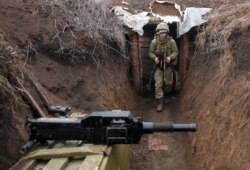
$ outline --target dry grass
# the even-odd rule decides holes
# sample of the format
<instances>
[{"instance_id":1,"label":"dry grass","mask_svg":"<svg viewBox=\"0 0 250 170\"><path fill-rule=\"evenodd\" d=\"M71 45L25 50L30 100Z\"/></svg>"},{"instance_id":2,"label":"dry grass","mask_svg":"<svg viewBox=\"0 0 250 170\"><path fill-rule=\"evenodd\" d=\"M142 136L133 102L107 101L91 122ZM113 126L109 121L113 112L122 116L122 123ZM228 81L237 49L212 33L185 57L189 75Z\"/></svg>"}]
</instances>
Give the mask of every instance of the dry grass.
<instances>
[{"instance_id":1,"label":"dry grass","mask_svg":"<svg viewBox=\"0 0 250 170\"><path fill-rule=\"evenodd\" d=\"M202 32L200 32L196 40L198 52L210 53L214 51L220 52L222 57L220 61L221 71L226 73L232 69L235 65L234 57L232 57L231 40L233 34L243 32L247 30L250 26L250 2L240 4L231 6L231 5L222 6L216 9L210 14L209 18L211 19L207 25Z\"/></svg>"},{"instance_id":2,"label":"dry grass","mask_svg":"<svg viewBox=\"0 0 250 170\"><path fill-rule=\"evenodd\" d=\"M4 40L4 38L2 34L0 32L0 42L1 44Z\"/></svg>"},{"instance_id":3,"label":"dry grass","mask_svg":"<svg viewBox=\"0 0 250 170\"><path fill-rule=\"evenodd\" d=\"M123 23L119 22L116 16L112 14L110 10L112 5L111 0L64 0L53 0L49 1L47 0L45 1L40 1L39 8L44 9L39 11L41 12L35 15L41 15L49 13L50 17L54 18L54 35L50 43L51 48L53 55L57 56L61 59L67 62L74 63L78 63L88 57L92 57L94 61L98 62L99 58L104 54L108 54L110 51L118 56L127 58L125 54L126 52L126 40L124 35L125 31L123 27ZM86 42L84 37L91 41Z\"/></svg>"},{"instance_id":4,"label":"dry grass","mask_svg":"<svg viewBox=\"0 0 250 170\"><path fill-rule=\"evenodd\" d=\"M85 35L91 38L97 42L104 39L108 41L115 41L123 50L125 46L124 32L122 24L118 22L117 18L110 12L110 7L111 5L109 0L105 1L81 0L63 0L61 1L54 0L46 2L54 8L59 7L70 26L74 26L76 28L84 31Z\"/></svg>"},{"instance_id":5,"label":"dry grass","mask_svg":"<svg viewBox=\"0 0 250 170\"><path fill-rule=\"evenodd\" d=\"M1 91L6 91L7 92L12 91L13 87L12 86L6 78L2 75L0 75L0 85Z\"/></svg>"},{"instance_id":6,"label":"dry grass","mask_svg":"<svg viewBox=\"0 0 250 170\"><path fill-rule=\"evenodd\" d=\"M14 92L15 88L14 87L9 81L7 78L7 76L3 74L0 74L0 89L1 93L6 93L11 95L14 96ZM6 59L8 54L7 53L5 49L5 47L3 43L5 42L3 40L0 44L0 61L2 62ZM3 69L5 69L1 67L1 68L0 72ZM1 63L4 65L7 63Z\"/></svg>"},{"instance_id":7,"label":"dry grass","mask_svg":"<svg viewBox=\"0 0 250 170\"><path fill-rule=\"evenodd\" d=\"M131 7L136 10L141 11L149 11L149 7L151 2L155 0L142 0L138 1L134 0L125 0L125 2L127 2L130 6ZM112 0L113 2L117 2L118 0ZM122 0L121 0L118 2L122 2Z\"/></svg>"}]
</instances>

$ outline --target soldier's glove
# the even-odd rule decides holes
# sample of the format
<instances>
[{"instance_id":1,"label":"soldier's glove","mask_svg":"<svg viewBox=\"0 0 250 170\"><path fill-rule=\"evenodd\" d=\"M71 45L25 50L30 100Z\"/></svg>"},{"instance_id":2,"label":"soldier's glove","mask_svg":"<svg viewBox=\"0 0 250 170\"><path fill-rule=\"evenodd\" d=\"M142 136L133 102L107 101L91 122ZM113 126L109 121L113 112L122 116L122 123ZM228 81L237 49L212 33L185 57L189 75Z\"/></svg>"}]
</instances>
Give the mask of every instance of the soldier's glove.
<instances>
[{"instance_id":1,"label":"soldier's glove","mask_svg":"<svg viewBox=\"0 0 250 170\"><path fill-rule=\"evenodd\" d=\"M155 61L155 64L159 64L160 61L158 57L156 57L154 61Z\"/></svg>"},{"instance_id":2,"label":"soldier's glove","mask_svg":"<svg viewBox=\"0 0 250 170\"><path fill-rule=\"evenodd\" d=\"M168 56L169 57L165 57L165 61L166 63L170 63L171 62L171 58Z\"/></svg>"}]
</instances>

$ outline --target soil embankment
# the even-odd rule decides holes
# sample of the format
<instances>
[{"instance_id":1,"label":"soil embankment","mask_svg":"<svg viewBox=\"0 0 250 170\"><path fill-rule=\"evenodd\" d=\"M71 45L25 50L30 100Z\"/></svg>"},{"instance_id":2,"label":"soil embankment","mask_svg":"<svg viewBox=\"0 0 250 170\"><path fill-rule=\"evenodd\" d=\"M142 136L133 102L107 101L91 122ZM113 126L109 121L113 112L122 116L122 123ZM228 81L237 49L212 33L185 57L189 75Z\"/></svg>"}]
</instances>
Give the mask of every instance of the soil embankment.
<instances>
[{"instance_id":1,"label":"soil embankment","mask_svg":"<svg viewBox=\"0 0 250 170\"><path fill-rule=\"evenodd\" d=\"M179 102L182 113L191 117L198 125L198 132L191 136L192 140L192 152L198 169L228 169L232 170L236 169L245 170L250 168L249 160L250 156L250 149L249 147L250 135L249 131L250 127L250 63L249 57L250 53L250 27L249 16L250 3L222 8L218 16L211 19L204 31L199 34L197 48L197 52L193 58L190 67Z\"/></svg>"}]
</instances>

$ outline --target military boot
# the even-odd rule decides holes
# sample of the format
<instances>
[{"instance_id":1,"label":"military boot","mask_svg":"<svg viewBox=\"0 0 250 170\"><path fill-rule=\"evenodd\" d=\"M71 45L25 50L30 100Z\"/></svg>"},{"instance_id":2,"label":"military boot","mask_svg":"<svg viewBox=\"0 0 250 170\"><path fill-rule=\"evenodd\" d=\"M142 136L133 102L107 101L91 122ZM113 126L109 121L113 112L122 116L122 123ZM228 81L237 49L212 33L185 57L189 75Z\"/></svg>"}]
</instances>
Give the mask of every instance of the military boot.
<instances>
[{"instance_id":1,"label":"military boot","mask_svg":"<svg viewBox=\"0 0 250 170\"><path fill-rule=\"evenodd\" d=\"M167 94L164 96L164 104L166 104L166 105L170 103L171 99L171 96Z\"/></svg>"},{"instance_id":2,"label":"military boot","mask_svg":"<svg viewBox=\"0 0 250 170\"><path fill-rule=\"evenodd\" d=\"M158 112L164 111L163 110L163 98L158 98L160 99L157 99L158 104L156 110Z\"/></svg>"}]
</instances>

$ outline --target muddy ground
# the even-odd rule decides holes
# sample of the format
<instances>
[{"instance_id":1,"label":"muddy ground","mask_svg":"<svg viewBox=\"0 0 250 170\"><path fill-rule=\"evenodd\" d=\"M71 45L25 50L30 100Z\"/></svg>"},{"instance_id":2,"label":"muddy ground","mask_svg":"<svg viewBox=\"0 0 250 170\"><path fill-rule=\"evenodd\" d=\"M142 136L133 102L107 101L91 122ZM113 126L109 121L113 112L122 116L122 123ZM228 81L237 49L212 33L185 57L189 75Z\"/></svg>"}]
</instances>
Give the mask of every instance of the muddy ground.
<instances>
[{"instance_id":1,"label":"muddy ground","mask_svg":"<svg viewBox=\"0 0 250 170\"><path fill-rule=\"evenodd\" d=\"M51 105L66 105L72 107L72 112L79 111L86 113L96 110L108 110L115 109L130 110L135 116L140 116L146 121L173 121L179 123L195 122L198 126L198 132L194 133L157 134L144 136L139 145L133 145L131 151L131 169L136 170L158 169L195 170L219 170L223 169L232 170L246 170L250 169L249 131L250 127L249 117L250 105L249 88L250 80L249 45L250 39L249 4L240 4L226 8L221 8L217 11L214 19L207 24L207 29L200 33L195 54L192 58L183 88L170 105L166 106L163 113L155 113L155 102L153 98L140 98L134 90L130 73L129 60L122 57L117 58L117 53L113 51L98 51L93 40L77 30L67 28L59 37L68 42L76 42L85 51L80 51L73 57L67 54L61 55L57 51L60 45L55 26L55 18L49 9L37 5L38 1L30 0L0 1L0 34L4 35L4 44L1 40L0 63L1 82L0 109L0 169L7 169L11 166L20 158L19 149L28 138L27 131L23 128L25 115L37 117L37 114L21 93L16 78L20 79L26 90L32 94L46 116L54 116L47 114L44 103L29 79L31 79L40 85L40 90L46 97ZM235 4L243 1L190 1L177 1L185 6L194 6L215 7L221 5ZM134 8L141 7L146 9L145 5L131 0ZM78 39L71 38L71 30L77 35ZM68 43L67 50L71 51L72 43Z\"/></svg>"},{"instance_id":2,"label":"muddy ground","mask_svg":"<svg viewBox=\"0 0 250 170\"><path fill-rule=\"evenodd\" d=\"M155 133L151 135L144 135L139 145L133 145L131 151L131 170L149 170L153 169L156 170L169 169L188 170L192 170L196 169L193 160L191 153L190 141L188 133L181 132L175 133ZM152 98L144 99L146 98L141 98L138 106L134 112L143 118L144 121L157 122L166 122L183 123L187 123L188 120L183 118L180 113L176 104L175 105L176 98L172 100L170 104L164 106L164 111L160 113L155 111L156 103Z\"/></svg>"}]
</instances>

